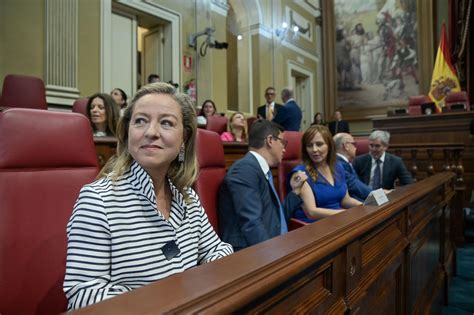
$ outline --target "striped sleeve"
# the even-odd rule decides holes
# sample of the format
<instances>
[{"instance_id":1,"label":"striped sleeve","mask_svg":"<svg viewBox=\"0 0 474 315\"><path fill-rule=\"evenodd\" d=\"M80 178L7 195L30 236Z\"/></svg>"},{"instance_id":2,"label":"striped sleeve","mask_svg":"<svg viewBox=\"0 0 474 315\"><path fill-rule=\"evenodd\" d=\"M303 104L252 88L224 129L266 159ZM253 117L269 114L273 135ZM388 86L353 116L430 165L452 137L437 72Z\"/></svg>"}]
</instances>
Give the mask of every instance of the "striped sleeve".
<instances>
[{"instance_id":1,"label":"striped sleeve","mask_svg":"<svg viewBox=\"0 0 474 315\"><path fill-rule=\"evenodd\" d=\"M64 291L68 300L68 309L75 309L92 304L130 290L132 289L127 286L112 282L110 273L111 267L110 257L111 247L111 236L107 216L105 212L104 203L101 197L93 187L86 185L81 190L77 201L74 207L73 212L67 227L68 245L67 250L66 273L64 283Z\"/></svg>"},{"instance_id":2,"label":"striped sleeve","mask_svg":"<svg viewBox=\"0 0 474 315\"><path fill-rule=\"evenodd\" d=\"M231 245L220 240L220 239L214 230L209 221L206 213L200 202L198 197L194 190L190 189L190 195L194 201L193 206L199 207L200 223L200 234L198 248L198 264L201 264L210 262L229 255L233 253L233 249Z\"/></svg>"}]
</instances>

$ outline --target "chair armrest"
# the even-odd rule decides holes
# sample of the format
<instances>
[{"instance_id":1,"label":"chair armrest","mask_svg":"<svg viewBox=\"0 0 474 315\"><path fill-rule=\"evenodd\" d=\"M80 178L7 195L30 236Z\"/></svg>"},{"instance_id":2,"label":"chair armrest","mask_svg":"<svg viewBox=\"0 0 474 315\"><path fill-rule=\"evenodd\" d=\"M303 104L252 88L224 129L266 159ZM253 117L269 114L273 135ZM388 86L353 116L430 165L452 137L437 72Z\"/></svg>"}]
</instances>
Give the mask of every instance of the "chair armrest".
<instances>
[{"instance_id":1,"label":"chair armrest","mask_svg":"<svg viewBox=\"0 0 474 315\"><path fill-rule=\"evenodd\" d=\"M308 223L294 218L290 218L290 220L288 226L289 231L294 230L301 227L310 224Z\"/></svg>"}]
</instances>

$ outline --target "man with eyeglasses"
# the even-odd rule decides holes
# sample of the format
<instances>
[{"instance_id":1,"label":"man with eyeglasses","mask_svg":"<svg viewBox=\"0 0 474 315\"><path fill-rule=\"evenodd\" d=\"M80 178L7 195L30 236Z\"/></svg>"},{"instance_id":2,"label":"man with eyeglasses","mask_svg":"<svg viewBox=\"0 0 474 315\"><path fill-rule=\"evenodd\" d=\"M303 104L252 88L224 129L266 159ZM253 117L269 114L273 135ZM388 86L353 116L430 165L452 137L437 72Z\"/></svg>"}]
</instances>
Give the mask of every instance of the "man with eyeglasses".
<instances>
[{"instance_id":1,"label":"man with eyeglasses","mask_svg":"<svg viewBox=\"0 0 474 315\"><path fill-rule=\"evenodd\" d=\"M275 102L276 90L272 87L268 87L265 91L265 95L266 103L258 108L257 113L257 117L263 119L269 120L270 121L274 118L276 114L283 106L283 105L276 103Z\"/></svg>"},{"instance_id":2,"label":"man with eyeglasses","mask_svg":"<svg viewBox=\"0 0 474 315\"><path fill-rule=\"evenodd\" d=\"M413 179L401 158L386 152L388 148L390 138L390 134L388 132L380 130L374 130L369 137L369 153L356 157L353 163L354 168L362 181L366 184L370 186L373 190L381 188L386 189L393 189L395 181L398 179L401 186L413 183Z\"/></svg>"},{"instance_id":3,"label":"man with eyeglasses","mask_svg":"<svg viewBox=\"0 0 474 315\"><path fill-rule=\"evenodd\" d=\"M252 124L249 134L249 152L241 159L235 162L228 171L221 187L219 195L219 233L223 241L232 244L235 251L254 245L279 235L285 234L288 230L287 223L293 212L301 207L302 201L294 192L289 193L284 202L281 202L275 189L271 172L271 168L276 166L281 162L288 141L283 138L283 130L281 126L266 120L258 120ZM304 174L291 178L290 183L293 191L299 191L306 178Z\"/></svg>"},{"instance_id":4,"label":"man with eyeglasses","mask_svg":"<svg viewBox=\"0 0 474 315\"><path fill-rule=\"evenodd\" d=\"M356 150L357 152L356 144L351 134L345 133L337 133L333 138L336 147L337 161L343 166L348 190L350 196L359 200L360 201L364 201L367 197L372 189L367 185L360 180L351 162L356 156Z\"/></svg>"}]
</instances>

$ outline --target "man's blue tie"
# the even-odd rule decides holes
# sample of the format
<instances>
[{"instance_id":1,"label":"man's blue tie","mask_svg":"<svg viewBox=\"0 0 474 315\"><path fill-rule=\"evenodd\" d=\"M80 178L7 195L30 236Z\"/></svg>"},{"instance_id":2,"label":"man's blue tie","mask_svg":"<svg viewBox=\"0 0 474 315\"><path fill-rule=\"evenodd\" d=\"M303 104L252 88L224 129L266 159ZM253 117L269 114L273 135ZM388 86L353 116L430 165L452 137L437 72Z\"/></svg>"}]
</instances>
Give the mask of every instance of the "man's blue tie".
<instances>
[{"instance_id":1,"label":"man's blue tie","mask_svg":"<svg viewBox=\"0 0 474 315\"><path fill-rule=\"evenodd\" d=\"M278 203L279 208L279 212L281 225L281 234L284 234L288 232L288 229L285 216L284 213L283 208L279 199L278 195L274 186L272 174L270 169L267 173L267 177L272 191L273 191L274 196L275 196Z\"/></svg>"},{"instance_id":2,"label":"man's blue tie","mask_svg":"<svg viewBox=\"0 0 474 315\"><path fill-rule=\"evenodd\" d=\"M381 186L381 171L380 166L381 160L379 159L376 160L376 165L373 176L373 185L372 189L375 190L380 188Z\"/></svg>"}]
</instances>

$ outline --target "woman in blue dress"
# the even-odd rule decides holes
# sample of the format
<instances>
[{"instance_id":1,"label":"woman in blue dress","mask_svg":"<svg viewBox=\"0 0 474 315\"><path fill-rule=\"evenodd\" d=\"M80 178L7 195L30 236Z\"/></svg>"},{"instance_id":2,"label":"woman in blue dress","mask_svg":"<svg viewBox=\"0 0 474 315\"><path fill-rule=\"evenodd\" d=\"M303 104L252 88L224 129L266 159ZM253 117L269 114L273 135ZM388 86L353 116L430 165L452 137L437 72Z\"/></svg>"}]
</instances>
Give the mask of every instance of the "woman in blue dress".
<instances>
[{"instance_id":1,"label":"woman in blue dress","mask_svg":"<svg viewBox=\"0 0 474 315\"><path fill-rule=\"evenodd\" d=\"M306 180L300 191L294 192L300 195L303 201L302 209L297 210L294 214L294 217L305 222L311 222L338 213L347 209L361 204L361 202L349 196L346 183L343 166L336 162L336 154L335 145L330 132L327 127L320 125L315 125L307 129L302 138L302 156L303 164L298 165L290 172L289 177L295 176L301 180Z\"/></svg>"}]
</instances>

